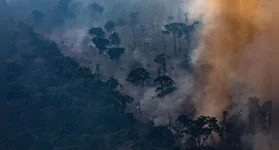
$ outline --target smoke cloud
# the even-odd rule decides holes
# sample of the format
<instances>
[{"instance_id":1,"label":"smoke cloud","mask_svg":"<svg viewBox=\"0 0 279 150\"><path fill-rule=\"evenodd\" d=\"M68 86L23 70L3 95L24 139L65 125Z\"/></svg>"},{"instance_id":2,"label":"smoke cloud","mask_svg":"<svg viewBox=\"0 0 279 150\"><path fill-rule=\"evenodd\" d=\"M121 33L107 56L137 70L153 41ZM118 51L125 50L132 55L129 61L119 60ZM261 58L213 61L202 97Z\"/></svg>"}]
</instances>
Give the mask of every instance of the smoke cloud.
<instances>
[{"instance_id":1,"label":"smoke cloud","mask_svg":"<svg viewBox=\"0 0 279 150\"><path fill-rule=\"evenodd\" d=\"M177 115L186 112L185 107L190 103L190 99L185 99L192 93L191 86L192 82L191 75L184 69L177 67L184 60L184 56L178 59L173 53L172 38L166 36L162 43L162 29L164 25L170 22L184 22L186 18L184 15L185 11L183 8L184 1L154 0L127 0L107 1L99 0L93 1L104 7L104 12L96 14L89 13L88 8L92 2L88 0L71 0L69 12L75 15L68 16L64 14L65 10L57 9L57 4L59 7L59 0L47 1L51 7L42 9L42 5L47 0L37 0L36 3L25 3L23 5L17 0L12 0L9 4L18 9L21 6L20 10L30 8L31 10L35 9L44 12L44 21L35 27L36 30L57 43L64 55L69 56L77 60L80 64L91 68L94 73L97 64L101 63L100 67L105 80L111 77L116 78L123 86L122 92L135 98L135 102L128 106L128 111L133 112L135 116L139 116L137 105L141 105L142 118L146 120L152 119L157 125L164 124L168 124L170 118L175 121ZM121 44L126 50L118 64L114 61L105 56L99 57L95 45L91 42L92 37L88 35L88 30L92 27L103 27L106 22L110 20L116 22L122 18L126 23L130 23L130 13L139 12L138 22L136 27L138 31L137 40L137 48L133 50L133 33L130 25L117 26L116 30L119 34L121 40ZM167 64L168 75L176 82L177 91L172 94L164 98L156 98L155 88L153 85L153 79L157 77L158 71L158 66L154 61L154 57L160 53L165 53L171 57ZM129 84L125 79L131 68L136 62L149 71L152 77L151 86L146 86L143 93L141 88ZM56 19L57 12L61 13L64 17ZM57 25L55 21L62 21L62 23ZM181 44L181 50L187 44ZM172 21L167 20L171 15ZM144 47L145 42L150 45ZM164 44L168 45L168 49L164 47Z\"/></svg>"},{"instance_id":2,"label":"smoke cloud","mask_svg":"<svg viewBox=\"0 0 279 150\"><path fill-rule=\"evenodd\" d=\"M212 0L205 5L204 1L199 0L194 3L193 7L198 7L204 11L199 14L190 12L194 17L198 16L202 18L203 26L200 32L200 44L193 57L195 64L197 80L197 89L195 93L195 97L196 106L198 111L197 116L202 115L209 115L219 117L232 101L236 101L241 104L251 96L255 95L264 100L275 100L279 98L276 92L275 92L279 85L278 78L279 72L275 70L278 63L278 42L275 41L279 36L277 28L279 22L278 11L275 7L279 2L275 0ZM247 91L248 88L252 90L239 96L242 91ZM235 86L239 84L244 84L244 87Z\"/></svg>"},{"instance_id":3,"label":"smoke cloud","mask_svg":"<svg viewBox=\"0 0 279 150\"><path fill-rule=\"evenodd\" d=\"M189 8L192 18L200 17L203 23L203 27L200 31L200 42L198 47L193 55L193 60L195 64L196 87L194 100L197 112L196 116L205 115L214 116L221 119L222 112L228 108L233 103L242 104L246 103L247 99L252 96L256 96L263 100L272 100L276 103L279 97L277 90L279 86L279 73L276 64L278 64L279 50L278 52L279 45L276 41L279 37L278 27L279 23L278 8L279 1L273 0L212 0L206 4L201 0L193 2L191 6L193 10L203 10L203 12L193 13ZM265 150L271 148L271 134L262 133L261 131L257 131L251 140L251 145L258 150Z\"/></svg>"},{"instance_id":4,"label":"smoke cloud","mask_svg":"<svg viewBox=\"0 0 279 150\"><path fill-rule=\"evenodd\" d=\"M168 121L168 116L175 118L177 114L183 112L184 106L190 103L192 96L197 112L196 116L202 115L219 117L224 109L233 102L240 104L245 103L249 96L257 96L264 100L276 100L278 96L275 90L279 88L279 81L278 77L279 73L275 68L278 61L279 52L275 49L279 46L276 40L279 34L275 27L279 24L278 10L275 8L279 2L275 0L186 0L182 1L156 0L128 0L108 1L98 0L94 1L104 7L104 13L94 16L86 10L92 1L72 0L75 7L70 7L69 11L73 12L71 16L62 18L65 23L59 26L55 26L51 20L57 16L56 10L54 6L58 5L59 0L48 1L44 0L28 0L29 3L16 0L9 0L9 4L15 9L26 10L30 12L35 9L42 11L46 17L45 23L40 24L40 28L46 26L52 30L40 31L46 36L60 44L64 54L75 58L82 64L89 67L94 70L97 59L93 49L89 45L91 42L91 37L87 34L89 28L98 26L102 27L106 21L110 20L115 21L119 18L129 20L129 13L136 11L139 12L139 27L143 26L149 32L141 33L138 43L143 43L147 41L152 44L148 49L138 48L134 50L130 48L132 36L129 27L117 27L117 31L120 35L122 44L127 50L123 56L120 64L116 67L114 62L104 58L100 59L104 75L108 77L113 76L119 80L124 86L123 92L135 97L139 102L143 112L147 117L154 116L154 120L160 124ZM195 65L195 71L193 75L184 70L177 67L180 62L174 55L168 64L168 75L176 81L179 90L172 95L160 100L153 98L155 94L154 87L149 87L145 89L144 97L141 94L140 89L136 89L125 82L125 78L133 63L138 62L151 72L152 77L157 75L157 66L153 63L154 56L159 53L164 53L171 54L172 40L166 39L162 42L161 27L168 22L167 19L170 15L175 18L171 21L185 22L184 12L187 12L189 21L201 20L203 24L199 32L199 47L193 51L192 58ZM163 43L167 43L168 47L164 52Z\"/></svg>"}]
</instances>

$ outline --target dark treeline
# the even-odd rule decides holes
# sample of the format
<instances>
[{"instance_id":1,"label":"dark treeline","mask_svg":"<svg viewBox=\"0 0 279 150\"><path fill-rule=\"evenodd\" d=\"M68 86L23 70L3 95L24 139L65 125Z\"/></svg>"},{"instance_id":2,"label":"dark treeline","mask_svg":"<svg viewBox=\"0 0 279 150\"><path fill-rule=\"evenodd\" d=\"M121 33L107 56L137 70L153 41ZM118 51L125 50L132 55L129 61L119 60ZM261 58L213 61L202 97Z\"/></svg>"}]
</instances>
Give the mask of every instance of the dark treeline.
<instances>
[{"instance_id":1,"label":"dark treeline","mask_svg":"<svg viewBox=\"0 0 279 150\"><path fill-rule=\"evenodd\" d=\"M121 92L122 86L117 78L112 77L104 79L101 64L97 63L94 72L88 68L80 66L74 59L63 56L56 43L49 40L34 31L34 24L40 22L44 14L36 9L31 15L34 20L29 25L23 21L5 20L6 24L1 24L0 36L1 40L1 60L5 61L1 65L1 84L3 88L1 96L1 115L4 119L1 123L1 145L0 149L7 150L214 150L253 150L253 145L243 142L243 136L260 132L267 134L271 132L271 117L272 101L267 101L261 104L259 98L251 97L246 105L247 113L231 111L241 107L236 104L224 111L222 120L209 116L201 116L195 119L187 114L181 114L167 125L156 126L152 120L143 122L141 117L137 118L131 113L126 112L127 105L133 102L135 98ZM148 87L156 87L156 97L160 99L178 90L174 79L168 75L168 61L173 58L163 51L158 53L152 61L158 68L155 76L146 68L141 65L137 65L131 68L125 77L126 81L143 90ZM126 53L127 49L121 44L121 39L115 27L121 25L121 21L107 21L103 27L99 26L88 29L88 33L91 37L99 58L106 57L117 64L121 63L122 56ZM189 48L182 47L181 41L191 42L191 34L198 22L188 25L181 22L172 22L165 25L161 36L171 36L172 55L187 55L182 59L183 68L190 74L193 68L188 54ZM101 5L94 3L89 8L96 13L102 13L104 9ZM133 30L132 49L138 48L140 44L136 39L138 32ZM132 27L137 21L138 13L131 13ZM145 43L142 47L146 48L149 43ZM70 2L63 0L61 6L65 3ZM66 15L72 16L71 12Z\"/></svg>"}]
</instances>

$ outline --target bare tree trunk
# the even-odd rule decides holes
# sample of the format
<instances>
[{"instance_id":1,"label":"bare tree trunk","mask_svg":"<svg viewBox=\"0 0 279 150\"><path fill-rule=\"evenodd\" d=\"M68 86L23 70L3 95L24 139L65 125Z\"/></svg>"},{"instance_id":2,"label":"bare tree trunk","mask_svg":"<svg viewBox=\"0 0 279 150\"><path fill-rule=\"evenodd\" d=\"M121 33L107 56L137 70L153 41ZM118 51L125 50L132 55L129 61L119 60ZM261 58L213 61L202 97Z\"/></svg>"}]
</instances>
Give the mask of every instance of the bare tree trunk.
<instances>
[{"instance_id":1,"label":"bare tree trunk","mask_svg":"<svg viewBox=\"0 0 279 150\"><path fill-rule=\"evenodd\" d=\"M179 38L178 41L178 54L180 54L180 53L181 49L180 51L181 38Z\"/></svg>"},{"instance_id":2,"label":"bare tree trunk","mask_svg":"<svg viewBox=\"0 0 279 150\"><path fill-rule=\"evenodd\" d=\"M173 38L174 46L174 52L176 55L176 36L177 35L173 34Z\"/></svg>"},{"instance_id":3,"label":"bare tree trunk","mask_svg":"<svg viewBox=\"0 0 279 150\"><path fill-rule=\"evenodd\" d=\"M188 52L189 50L191 41L190 36L189 34L186 34L186 48Z\"/></svg>"}]
</instances>

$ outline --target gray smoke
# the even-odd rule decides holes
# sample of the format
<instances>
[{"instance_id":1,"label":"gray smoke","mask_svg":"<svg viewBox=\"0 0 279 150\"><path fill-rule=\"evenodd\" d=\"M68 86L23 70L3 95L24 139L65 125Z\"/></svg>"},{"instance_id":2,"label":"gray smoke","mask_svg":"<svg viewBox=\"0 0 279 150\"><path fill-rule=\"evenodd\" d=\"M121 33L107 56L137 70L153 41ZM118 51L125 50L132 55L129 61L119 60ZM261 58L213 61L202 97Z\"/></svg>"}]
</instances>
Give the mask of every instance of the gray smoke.
<instances>
[{"instance_id":1,"label":"gray smoke","mask_svg":"<svg viewBox=\"0 0 279 150\"><path fill-rule=\"evenodd\" d=\"M92 1L86 0L71 0L69 4L71 16L62 17L63 23L56 25L53 20L60 11L55 9L59 4L60 0L28 0L24 1L16 0L10 0L9 4L19 12L27 12L31 13L34 10L38 10L44 13L45 17L44 22L36 26L36 30L57 43L65 56L69 56L77 60L81 65L89 67L94 71L97 63L101 64L101 69L104 75L104 80L112 76L118 79L123 86L122 92L135 98L135 102L131 104L127 110L133 112L137 117L139 114L137 107L141 107L142 116L144 120L153 120L157 124L166 124L170 120L175 119L178 114L192 112L194 108L190 108L191 101L190 97L192 92L193 80L191 74L181 67L178 67L185 58L183 55L179 56L173 55L173 47L172 38L167 36L163 37L162 32L163 26L167 23L178 21L186 23L186 13L187 9L185 1L173 0L174 1L164 0L121 0L109 1L99 0L93 1L104 7L104 12L99 14L89 13L88 8ZM117 64L106 56L99 57L97 51L88 34L88 30L92 27L103 27L107 20L111 20L117 22L120 18L130 23L130 13L137 12L139 15L138 22L136 26L138 32L136 41L137 47L135 50L133 46L133 36L131 26L127 25L117 27L116 29L120 36L122 46L126 47L126 51L122 57L121 62ZM168 76L172 77L175 82L178 89L175 93L169 95L163 98L156 98L155 87L151 84L154 80L150 81L150 86L146 86L143 92L141 88L136 87L130 84L125 81L127 75L133 65L139 63L150 72L153 79L158 75L158 66L154 61L154 57L162 53L169 55L171 59L167 63ZM187 46L182 39L181 49L185 49ZM143 45L149 43L148 47ZM168 47L165 49L164 44ZM188 111L185 107L189 107ZM62 0L65 2L68 0ZM30 15L26 13L26 16Z\"/></svg>"}]
</instances>

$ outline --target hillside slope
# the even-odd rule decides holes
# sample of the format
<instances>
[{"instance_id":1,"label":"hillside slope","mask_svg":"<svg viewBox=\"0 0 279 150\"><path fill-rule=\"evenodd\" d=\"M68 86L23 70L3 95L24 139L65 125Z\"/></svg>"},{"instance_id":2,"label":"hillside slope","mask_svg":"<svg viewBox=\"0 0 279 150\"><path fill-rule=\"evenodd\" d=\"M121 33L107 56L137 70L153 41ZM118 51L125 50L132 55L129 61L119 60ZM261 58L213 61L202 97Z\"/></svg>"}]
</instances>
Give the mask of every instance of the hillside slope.
<instances>
[{"instance_id":1,"label":"hillside slope","mask_svg":"<svg viewBox=\"0 0 279 150\"><path fill-rule=\"evenodd\" d=\"M32 31L30 27L22 23L17 23L8 27L4 34L5 42L1 46L1 53L5 53L4 60L5 79L6 83L1 83L5 89L5 106L6 111L4 116L6 121L3 125L5 125L6 141L0 143L6 143L5 149L33 149L48 150L57 148L60 149L112 149L111 144L114 148L125 143L126 141L133 140L132 131L135 121L132 116L124 112L126 102L131 100L131 97L119 93L115 89L119 84L112 79L104 83L96 79L89 69L80 67L75 61L62 55L54 43L44 39ZM110 144L104 144L106 141Z\"/></svg>"}]
</instances>

